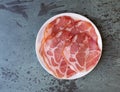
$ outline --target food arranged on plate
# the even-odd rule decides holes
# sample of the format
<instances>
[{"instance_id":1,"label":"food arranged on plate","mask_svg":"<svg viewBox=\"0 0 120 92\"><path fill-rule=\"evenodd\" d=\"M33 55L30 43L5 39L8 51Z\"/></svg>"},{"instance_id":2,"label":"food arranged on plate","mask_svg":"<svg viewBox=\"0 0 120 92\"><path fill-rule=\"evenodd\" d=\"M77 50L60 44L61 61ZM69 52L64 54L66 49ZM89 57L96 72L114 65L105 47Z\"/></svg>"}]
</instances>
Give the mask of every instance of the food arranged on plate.
<instances>
[{"instance_id":1,"label":"food arranged on plate","mask_svg":"<svg viewBox=\"0 0 120 92\"><path fill-rule=\"evenodd\" d=\"M87 21L78 19L73 19L72 17L68 16L59 16L52 21L46 25L41 42L41 44L39 48L39 53L43 60L46 68L51 72L54 77L61 79L66 79L71 77L79 73L83 73L89 71L95 67L99 60L102 52L98 44L98 36L95 30L95 29L91 23Z\"/></svg>"}]
</instances>

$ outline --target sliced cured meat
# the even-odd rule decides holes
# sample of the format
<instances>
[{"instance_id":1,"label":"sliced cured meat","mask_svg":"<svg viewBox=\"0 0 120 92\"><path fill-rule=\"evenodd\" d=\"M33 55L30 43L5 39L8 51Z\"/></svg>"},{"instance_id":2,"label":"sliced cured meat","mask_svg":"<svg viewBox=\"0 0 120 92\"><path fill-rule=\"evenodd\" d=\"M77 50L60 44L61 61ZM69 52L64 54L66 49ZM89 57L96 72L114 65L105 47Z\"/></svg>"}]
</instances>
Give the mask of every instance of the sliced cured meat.
<instances>
[{"instance_id":1,"label":"sliced cured meat","mask_svg":"<svg viewBox=\"0 0 120 92\"><path fill-rule=\"evenodd\" d=\"M40 54L42 57L44 61L45 65L48 70L52 72L52 74L58 78L67 78L71 77L76 74L80 72L84 72L88 71L94 67L97 63L99 58L100 58L101 52L98 45L98 38L94 28L91 23L81 20L75 20L70 17L66 16L62 16L57 18L56 19L49 23L45 29L40 48Z\"/></svg>"}]
</instances>

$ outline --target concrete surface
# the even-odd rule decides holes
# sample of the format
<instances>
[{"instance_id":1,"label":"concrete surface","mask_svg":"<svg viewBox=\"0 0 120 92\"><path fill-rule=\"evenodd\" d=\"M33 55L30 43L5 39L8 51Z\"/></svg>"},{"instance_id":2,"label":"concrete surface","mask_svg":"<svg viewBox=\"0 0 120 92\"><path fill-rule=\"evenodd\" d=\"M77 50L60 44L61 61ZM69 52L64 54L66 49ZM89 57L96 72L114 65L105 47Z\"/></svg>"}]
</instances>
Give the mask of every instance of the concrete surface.
<instances>
[{"instance_id":1,"label":"concrete surface","mask_svg":"<svg viewBox=\"0 0 120 92\"><path fill-rule=\"evenodd\" d=\"M0 0L0 92L120 92L120 36L120 0ZM73 12L84 15L93 21L97 26L102 36L103 40L103 54L101 59L99 63L95 69L85 77L71 81L59 80L56 79L47 73L41 66L38 61L36 57L35 50L35 40L39 29L46 20L54 15L63 12Z\"/></svg>"}]
</instances>

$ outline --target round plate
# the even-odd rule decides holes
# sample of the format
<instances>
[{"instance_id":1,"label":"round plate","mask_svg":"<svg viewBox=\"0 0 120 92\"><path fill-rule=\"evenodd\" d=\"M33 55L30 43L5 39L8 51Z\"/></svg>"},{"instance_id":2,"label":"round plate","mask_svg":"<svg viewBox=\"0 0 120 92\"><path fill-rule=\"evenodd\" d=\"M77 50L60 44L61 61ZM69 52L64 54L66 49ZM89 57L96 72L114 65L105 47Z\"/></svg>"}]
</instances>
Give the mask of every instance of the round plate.
<instances>
[{"instance_id":1,"label":"round plate","mask_svg":"<svg viewBox=\"0 0 120 92\"><path fill-rule=\"evenodd\" d=\"M41 39L42 41L44 31L47 25L52 21L58 17L63 16L69 16L73 18L73 19L82 20L90 22L95 29L95 31L98 37L98 44L102 54L102 41L101 36L97 28L93 23L92 21L91 21L87 18L86 17L79 14L73 13L62 13L57 15L56 15L46 21L42 26L39 31L37 35L35 47L36 47L36 51L37 57L40 63L45 70L49 73L55 77L51 71L47 69L42 58L39 53L39 49L41 44ZM86 75L87 74L93 70L97 64L95 66L88 71L86 72L81 72L76 74L69 78L66 78L67 79L71 80L72 79L76 79ZM61 78L64 79L65 79L65 78Z\"/></svg>"}]
</instances>

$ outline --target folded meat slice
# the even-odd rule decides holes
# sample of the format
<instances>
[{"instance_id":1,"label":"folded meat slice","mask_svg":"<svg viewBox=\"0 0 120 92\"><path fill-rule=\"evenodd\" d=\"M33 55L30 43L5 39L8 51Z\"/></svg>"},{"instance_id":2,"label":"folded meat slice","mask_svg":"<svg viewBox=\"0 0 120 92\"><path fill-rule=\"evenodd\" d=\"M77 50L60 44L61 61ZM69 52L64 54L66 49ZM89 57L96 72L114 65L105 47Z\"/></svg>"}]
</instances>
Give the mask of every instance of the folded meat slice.
<instances>
[{"instance_id":1,"label":"folded meat slice","mask_svg":"<svg viewBox=\"0 0 120 92\"><path fill-rule=\"evenodd\" d=\"M65 56L63 55L63 51L65 47L65 39L66 39L63 35L63 39L62 37L61 39L62 35L63 34L59 33L57 34L53 37L54 38L48 39L47 38L46 43L44 43L44 47L43 50L44 48L44 53L47 59L47 61L45 61L47 64L49 68L52 68L49 70L54 70L54 75L59 78L63 77L67 77L72 75L76 73L74 70L73 71L69 65L68 67L68 61L67 61Z\"/></svg>"},{"instance_id":2,"label":"folded meat slice","mask_svg":"<svg viewBox=\"0 0 120 92\"><path fill-rule=\"evenodd\" d=\"M85 21L79 20L75 20L70 17L66 16L62 16L57 18L48 24L45 30L43 39L42 40L40 48L40 54L42 57L44 61L46 68L50 70L54 76L55 76L58 78L68 78L80 72L84 72L88 71L94 67L98 62L98 60L101 54L101 52L99 48L97 40L98 40L98 38L94 28L91 23Z\"/></svg>"}]
</instances>

